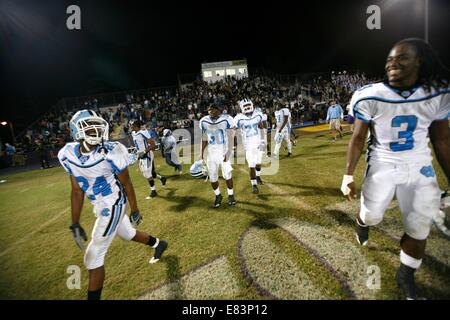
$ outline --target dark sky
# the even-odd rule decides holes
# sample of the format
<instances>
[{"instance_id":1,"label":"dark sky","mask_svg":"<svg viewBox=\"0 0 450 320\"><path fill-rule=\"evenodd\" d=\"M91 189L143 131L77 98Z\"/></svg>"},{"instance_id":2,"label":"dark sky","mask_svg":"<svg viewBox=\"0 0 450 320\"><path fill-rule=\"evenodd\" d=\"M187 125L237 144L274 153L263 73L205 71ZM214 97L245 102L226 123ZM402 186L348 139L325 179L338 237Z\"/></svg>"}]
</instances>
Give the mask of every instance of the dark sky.
<instances>
[{"instance_id":1,"label":"dark sky","mask_svg":"<svg viewBox=\"0 0 450 320\"><path fill-rule=\"evenodd\" d=\"M0 49L1 121L11 119L19 131L63 97L177 84L177 74L200 72L200 62L207 62L247 58L250 67L262 67L280 73L320 72L346 68L381 75L385 58L392 44L405 37L424 37L424 0L405 0L277 1L190 1L176 2L164 1L90 1L0 0ZM429 27L430 42L440 54L445 64L449 66L450 52L448 47L450 0L430 0ZM66 9L71 3L80 6L82 30L69 32L66 27ZM381 7L381 30L367 30L366 25L366 8L374 3Z\"/></svg>"}]
</instances>

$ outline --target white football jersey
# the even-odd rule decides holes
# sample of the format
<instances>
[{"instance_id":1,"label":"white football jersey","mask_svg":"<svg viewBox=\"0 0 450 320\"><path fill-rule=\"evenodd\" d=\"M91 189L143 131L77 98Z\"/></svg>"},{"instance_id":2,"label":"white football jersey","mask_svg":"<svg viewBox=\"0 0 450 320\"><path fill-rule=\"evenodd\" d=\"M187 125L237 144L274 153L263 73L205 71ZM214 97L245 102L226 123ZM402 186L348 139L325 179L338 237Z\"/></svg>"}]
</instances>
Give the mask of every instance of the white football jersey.
<instances>
[{"instance_id":1,"label":"white football jersey","mask_svg":"<svg viewBox=\"0 0 450 320\"><path fill-rule=\"evenodd\" d=\"M370 124L368 155L368 161L396 163L426 161L430 162L432 158L429 143L428 130L433 121L449 119L450 113L450 92L449 88L437 91L433 89L429 92L425 91L423 87L418 87L410 94L406 92L400 92L384 83L375 83L362 87L354 93L350 103L354 116L363 121Z\"/></svg>"},{"instance_id":2,"label":"white football jersey","mask_svg":"<svg viewBox=\"0 0 450 320\"><path fill-rule=\"evenodd\" d=\"M80 152L80 143L76 142L68 143L59 151L58 158L64 169L77 180L80 187L94 206L94 212L99 213L96 209L111 206L115 204L122 204L126 202L126 197L122 185L117 177L117 175L127 168L129 164L128 150L124 145L118 142L107 141L104 144L106 151L102 150L101 145L98 145L90 154L85 155Z\"/></svg>"},{"instance_id":3,"label":"white football jersey","mask_svg":"<svg viewBox=\"0 0 450 320\"><path fill-rule=\"evenodd\" d=\"M237 129L241 129L242 139L243 139L243 143L246 149L252 147L256 147L260 145L261 139L259 125L262 120L262 113L254 112L249 116L240 113L233 119Z\"/></svg>"},{"instance_id":4,"label":"white football jersey","mask_svg":"<svg viewBox=\"0 0 450 320\"><path fill-rule=\"evenodd\" d=\"M208 140L208 153L225 154L227 150L228 146L228 141L227 130L235 128L234 122L232 117L227 114L221 114L216 120L212 120L209 115L202 118L199 123L199 126L203 133L206 133ZM229 142L233 144L233 141Z\"/></svg>"},{"instance_id":5,"label":"white football jersey","mask_svg":"<svg viewBox=\"0 0 450 320\"><path fill-rule=\"evenodd\" d=\"M146 129L142 129L137 132L133 131L132 134L133 141L138 153L143 152L148 146L148 141L151 137L151 136L150 132ZM152 151L148 151L148 156L151 157Z\"/></svg>"},{"instance_id":6,"label":"white football jersey","mask_svg":"<svg viewBox=\"0 0 450 320\"><path fill-rule=\"evenodd\" d=\"M283 130L290 130L291 125L290 122L291 118L291 114L288 108L282 108L282 109L275 111L275 116L277 124L277 130L279 130L282 125L284 120L284 116L288 116L288 121Z\"/></svg>"}]
</instances>

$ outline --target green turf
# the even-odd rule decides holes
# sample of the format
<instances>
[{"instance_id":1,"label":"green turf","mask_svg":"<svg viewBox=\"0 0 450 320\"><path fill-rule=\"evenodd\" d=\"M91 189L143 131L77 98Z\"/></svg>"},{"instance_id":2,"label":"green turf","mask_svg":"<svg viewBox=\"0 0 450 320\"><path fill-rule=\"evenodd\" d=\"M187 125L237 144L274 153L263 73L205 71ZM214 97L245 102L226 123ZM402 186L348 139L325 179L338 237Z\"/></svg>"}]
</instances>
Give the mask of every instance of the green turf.
<instances>
[{"instance_id":1,"label":"green turf","mask_svg":"<svg viewBox=\"0 0 450 320\"><path fill-rule=\"evenodd\" d=\"M237 206L229 207L226 203L226 191L224 180L220 182L224 200L223 207L217 210L211 208L214 197L209 183L192 179L188 173L189 165L182 167L185 174L179 176L157 155L157 171L169 177L165 190L157 180L156 185L159 197L151 200L144 200L150 189L135 165L129 168L144 219L139 229L169 241L170 246L162 260L154 265L147 264L152 251L141 245L116 239L110 248L106 260L106 278L102 299L136 299L153 290L170 283L173 298L193 297L186 290L192 290L192 280L184 291L181 284L200 267L222 257L233 283L237 283L239 290L230 295L208 297L216 299L270 299L250 280L255 274L246 274L246 269L270 267L263 265L252 265L239 254L240 238L249 228L268 241L302 273L306 275L325 297L333 299L345 299L349 297L341 284L317 258L312 255L291 236L273 223L274 219L287 218L323 227L328 233L355 243L353 219L357 205L347 210L339 190L344 167L348 135L341 141L331 142L327 133L302 134L291 158L281 157L278 175L262 177L270 183L260 187L261 195L252 195L246 165L235 165L233 173ZM70 230L70 186L68 176L61 167L42 171L35 171L0 177L8 181L0 186L0 299L85 299L88 275L83 266L83 256L73 241ZM394 277L398 262L398 243L394 238L401 229L398 208L393 208L386 213L389 223L372 232L370 246L358 249L368 262L380 267L382 284L375 297L381 299L398 299L402 296L395 284ZM424 261L424 267L418 271L418 283L430 299L450 299L449 246L433 229L431 236L436 245ZM69 265L81 266L81 290L69 290L66 285L68 275L66 271ZM95 220L91 206L86 199L81 222L89 234ZM359 187L362 180L365 164L362 158L355 175ZM435 165L441 187L445 187L445 179L439 166ZM278 284L277 290L290 297L289 286L279 288ZM276 287L278 278L286 279L285 275L274 274L272 281ZM253 244L246 239L246 251ZM206 288L203 282L199 287Z\"/></svg>"}]
</instances>

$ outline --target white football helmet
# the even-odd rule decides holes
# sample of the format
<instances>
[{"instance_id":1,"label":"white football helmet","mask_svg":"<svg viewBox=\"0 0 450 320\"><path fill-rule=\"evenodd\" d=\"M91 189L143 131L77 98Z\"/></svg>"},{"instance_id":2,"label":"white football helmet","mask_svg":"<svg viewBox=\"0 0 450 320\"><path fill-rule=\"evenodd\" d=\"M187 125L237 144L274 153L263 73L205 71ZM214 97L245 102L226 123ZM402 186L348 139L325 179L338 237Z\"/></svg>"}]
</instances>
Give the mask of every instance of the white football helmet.
<instances>
[{"instance_id":1,"label":"white football helmet","mask_svg":"<svg viewBox=\"0 0 450 320\"><path fill-rule=\"evenodd\" d=\"M442 192L441 201L441 205L440 210L438 214L434 219L434 223L437 229L448 239L450 239L450 196L446 190L443 194Z\"/></svg>"},{"instance_id":2,"label":"white football helmet","mask_svg":"<svg viewBox=\"0 0 450 320\"><path fill-rule=\"evenodd\" d=\"M137 149L136 147L129 147L128 150L128 156L130 164L131 165L132 165L136 162L138 158L138 154Z\"/></svg>"},{"instance_id":3,"label":"white football helmet","mask_svg":"<svg viewBox=\"0 0 450 320\"><path fill-rule=\"evenodd\" d=\"M244 114L253 112L254 109L252 101L249 99L245 98L239 102L239 105L242 113Z\"/></svg>"},{"instance_id":4,"label":"white football helmet","mask_svg":"<svg viewBox=\"0 0 450 320\"><path fill-rule=\"evenodd\" d=\"M198 160L193 163L190 168L190 173L193 178L204 178L208 177L208 174L206 166L204 164L203 160Z\"/></svg>"},{"instance_id":5,"label":"white football helmet","mask_svg":"<svg viewBox=\"0 0 450 320\"><path fill-rule=\"evenodd\" d=\"M69 123L72 138L76 141L84 140L91 145L97 145L109 139L109 126L108 122L98 115L95 111L91 110L80 110L74 114Z\"/></svg>"},{"instance_id":6,"label":"white football helmet","mask_svg":"<svg viewBox=\"0 0 450 320\"><path fill-rule=\"evenodd\" d=\"M166 137L170 136L172 133L173 132L169 129L164 129L163 132L163 136Z\"/></svg>"}]
</instances>

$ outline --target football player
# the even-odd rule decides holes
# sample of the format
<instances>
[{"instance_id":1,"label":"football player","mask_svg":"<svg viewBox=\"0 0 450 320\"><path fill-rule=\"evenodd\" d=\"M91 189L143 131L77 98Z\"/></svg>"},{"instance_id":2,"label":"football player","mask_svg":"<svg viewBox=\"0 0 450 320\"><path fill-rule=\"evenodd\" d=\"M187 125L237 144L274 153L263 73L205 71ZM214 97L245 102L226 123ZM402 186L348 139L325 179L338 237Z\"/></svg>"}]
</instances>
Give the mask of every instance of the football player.
<instances>
[{"instance_id":1,"label":"football player","mask_svg":"<svg viewBox=\"0 0 450 320\"><path fill-rule=\"evenodd\" d=\"M116 235L125 240L132 240L155 248L154 256L150 259L150 263L156 263L168 246L166 242L134 228L143 220L138 208L134 190L127 168L129 164L128 152L125 146L118 142L108 141L109 124L92 110L83 110L77 112L70 121L70 129L72 137L76 142L67 143L58 153L59 160L65 170L69 173L72 188L71 195L71 207L72 223L70 227L77 245L84 251L83 240L87 242L87 236L80 224L80 218L85 194L93 205L93 210L97 218L92 233L90 242L85 251L84 260L85 265L89 272L88 299L100 299L105 276L104 260L109 247ZM126 213L128 201L131 209L130 218Z\"/></svg>"},{"instance_id":2,"label":"football player","mask_svg":"<svg viewBox=\"0 0 450 320\"><path fill-rule=\"evenodd\" d=\"M244 99L239 102L241 112L233 119L237 129L240 129L241 133L247 161L249 168L250 179L253 191L254 194L258 194L259 190L257 186L257 177L256 172L261 170L262 154L266 147L266 144L264 140L264 134L262 120L263 120L261 112L255 112L252 101L249 99Z\"/></svg>"},{"instance_id":3,"label":"football player","mask_svg":"<svg viewBox=\"0 0 450 320\"><path fill-rule=\"evenodd\" d=\"M203 117L199 123L200 129L202 130L201 159L204 159L204 149L208 147L206 163L209 177L215 196L214 208L219 208L222 201L222 197L219 186L218 177L219 165L221 168L223 177L226 181L229 205L235 205L236 201L234 196L232 174L232 168L230 160L232 152L234 137L233 132L235 128L233 118L227 114L223 114L217 105L211 105L208 109L208 115Z\"/></svg>"},{"instance_id":4,"label":"football player","mask_svg":"<svg viewBox=\"0 0 450 320\"><path fill-rule=\"evenodd\" d=\"M279 110L275 111L276 125L275 141L275 145L273 153L273 156L277 158L279 157L279 150L283 141L286 141L288 154L288 158L292 153L292 144L290 138L291 125L290 122L290 110L286 107L284 107Z\"/></svg>"},{"instance_id":5,"label":"football player","mask_svg":"<svg viewBox=\"0 0 450 320\"><path fill-rule=\"evenodd\" d=\"M153 152L157 147L155 140L147 129L143 127L143 123L139 120L135 120L132 124L132 136L134 144L137 150L139 161L139 166L140 170L144 177L148 180L150 187L150 194L146 198L147 200L153 198L157 196L154 179L157 178L161 181L163 187L164 185L165 187L167 178L156 173L155 169L154 156Z\"/></svg>"},{"instance_id":6,"label":"football player","mask_svg":"<svg viewBox=\"0 0 450 320\"><path fill-rule=\"evenodd\" d=\"M171 130L166 128L163 131L161 142L162 148L162 153L168 165L174 167L175 170L178 171L179 175L183 174L182 173L182 167L178 160L176 146L177 148L177 142L174 136L173 135Z\"/></svg>"},{"instance_id":7,"label":"football player","mask_svg":"<svg viewBox=\"0 0 450 320\"><path fill-rule=\"evenodd\" d=\"M403 219L404 233L400 243L400 265L396 277L397 284L404 292L407 299L416 299L420 297L415 285L414 274L421 264L432 222L440 210L440 191L432 164L432 154L428 145L430 140L434 148L437 160L442 167L447 179L450 179L450 133L448 122L450 107L449 73L440 61L433 49L421 39L405 39L395 44L388 55L385 66L386 76L384 82L366 85L355 92L351 100L352 109L356 120L354 130L348 149L346 167L341 189L343 193L351 199L356 196L356 187L353 181L353 174L361 154L368 131L369 134L367 159L368 163L361 194L361 207L357 220L357 239L360 244L366 245L369 238L369 226L374 226L381 222L385 211L394 196L397 198Z\"/></svg>"},{"instance_id":8,"label":"football player","mask_svg":"<svg viewBox=\"0 0 450 320\"><path fill-rule=\"evenodd\" d=\"M267 114L263 112L263 110L259 107L255 107L254 113L260 113L262 117L262 128L259 130L263 132L262 133L264 138L264 146L263 150L258 151L261 153L258 157L258 161L255 168L256 170L256 176L257 184L261 185L265 184L264 183L261 178L261 169L262 159L264 155L267 155L268 151L267 152L268 148L270 151L270 147L268 144L268 129L269 127L268 118Z\"/></svg>"}]
</instances>

